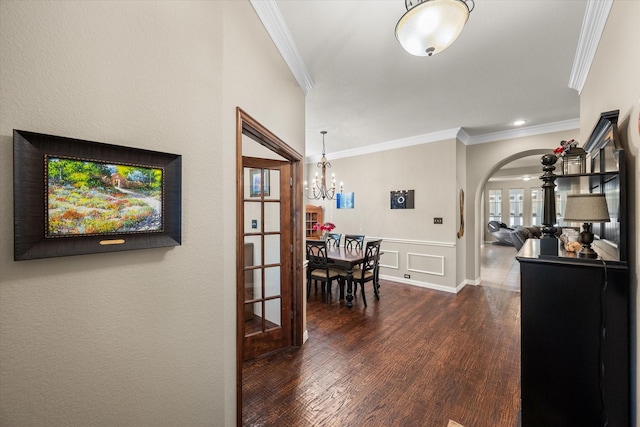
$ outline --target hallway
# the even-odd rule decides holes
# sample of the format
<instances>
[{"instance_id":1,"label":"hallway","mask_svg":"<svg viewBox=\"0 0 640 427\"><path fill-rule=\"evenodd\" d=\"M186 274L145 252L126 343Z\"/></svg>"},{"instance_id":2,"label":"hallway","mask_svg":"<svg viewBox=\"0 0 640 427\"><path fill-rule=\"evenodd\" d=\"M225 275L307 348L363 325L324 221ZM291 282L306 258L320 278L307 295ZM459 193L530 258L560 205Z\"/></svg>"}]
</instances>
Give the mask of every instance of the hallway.
<instances>
[{"instance_id":1,"label":"hallway","mask_svg":"<svg viewBox=\"0 0 640 427\"><path fill-rule=\"evenodd\" d=\"M490 243L486 243L481 249L481 285L501 289L520 292L520 269L519 264L515 257L517 253L515 248L511 246L498 245Z\"/></svg>"},{"instance_id":2,"label":"hallway","mask_svg":"<svg viewBox=\"0 0 640 427\"><path fill-rule=\"evenodd\" d=\"M446 427L451 420L465 427L515 426L518 418L520 369L520 293L486 286L466 286L458 295L382 280L380 302L372 298L367 308L363 307L360 296L356 296L354 309L347 309L338 297L338 287L334 286L329 304L325 304L322 292L312 292L307 307L307 324L309 339L304 346L245 362L243 369L243 427L283 426L351 426ZM365 291L372 297L372 290L369 285Z\"/></svg>"}]
</instances>

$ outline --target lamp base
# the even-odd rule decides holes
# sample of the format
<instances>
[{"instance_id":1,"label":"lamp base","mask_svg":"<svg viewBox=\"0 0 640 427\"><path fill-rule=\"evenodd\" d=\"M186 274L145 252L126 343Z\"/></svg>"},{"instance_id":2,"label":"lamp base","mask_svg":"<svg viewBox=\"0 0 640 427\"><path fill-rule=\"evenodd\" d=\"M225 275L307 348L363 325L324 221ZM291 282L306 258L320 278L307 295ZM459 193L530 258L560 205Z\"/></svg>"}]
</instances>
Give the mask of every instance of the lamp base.
<instances>
[{"instance_id":1,"label":"lamp base","mask_svg":"<svg viewBox=\"0 0 640 427\"><path fill-rule=\"evenodd\" d=\"M584 246L578 251L577 256L580 258L586 258L593 259L598 258L598 254L590 247L592 246Z\"/></svg>"},{"instance_id":2,"label":"lamp base","mask_svg":"<svg viewBox=\"0 0 640 427\"><path fill-rule=\"evenodd\" d=\"M594 236L591 230L591 225L588 223L583 223L583 230L580 234L580 241L582 244L582 248L578 251L577 256L580 258L586 258L593 259L598 257L598 254L591 248L591 244L594 240Z\"/></svg>"}]
</instances>

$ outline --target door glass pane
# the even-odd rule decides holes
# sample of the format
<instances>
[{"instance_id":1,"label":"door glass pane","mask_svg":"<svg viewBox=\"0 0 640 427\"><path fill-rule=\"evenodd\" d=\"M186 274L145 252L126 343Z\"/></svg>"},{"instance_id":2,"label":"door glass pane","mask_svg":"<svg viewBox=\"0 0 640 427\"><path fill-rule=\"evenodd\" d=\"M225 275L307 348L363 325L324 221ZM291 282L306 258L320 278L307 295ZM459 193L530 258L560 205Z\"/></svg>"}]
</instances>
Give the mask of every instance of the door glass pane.
<instances>
[{"instance_id":1,"label":"door glass pane","mask_svg":"<svg viewBox=\"0 0 640 427\"><path fill-rule=\"evenodd\" d=\"M261 254L262 247L261 242L261 236L259 235L257 236L245 236L244 240L245 244L245 248L250 243L252 247L252 259L250 264L245 254L245 265L249 265L253 266L262 265Z\"/></svg>"},{"instance_id":2,"label":"door glass pane","mask_svg":"<svg viewBox=\"0 0 640 427\"><path fill-rule=\"evenodd\" d=\"M268 203L264 203L264 222L265 232L276 232L280 231L280 202L270 202Z\"/></svg>"},{"instance_id":3,"label":"door glass pane","mask_svg":"<svg viewBox=\"0 0 640 427\"><path fill-rule=\"evenodd\" d=\"M280 234L276 234L274 235L264 235L265 245L265 265L274 264L280 264Z\"/></svg>"},{"instance_id":4,"label":"door glass pane","mask_svg":"<svg viewBox=\"0 0 640 427\"><path fill-rule=\"evenodd\" d=\"M244 233L252 233L261 232L262 230L261 226L262 222L261 205L260 201L253 202L249 201L244 203Z\"/></svg>"},{"instance_id":5,"label":"door glass pane","mask_svg":"<svg viewBox=\"0 0 640 427\"><path fill-rule=\"evenodd\" d=\"M257 268L247 272L250 274L253 281L253 299L259 299L263 298L262 288L262 274L263 268Z\"/></svg>"},{"instance_id":6,"label":"door glass pane","mask_svg":"<svg viewBox=\"0 0 640 427\"><path fill-rule=\"evenodd\" d=\"M259 199L264 191L266 197L270 192L270 171L266 169L256 168L248 168L244 167L244 199L254 198Z\"/></svg>"},{"instance_id":7,"label":"door glass pane","mask_svg":"<svg viewBox=\"0 0 640 427\"><path fill-rule=\"evenodd\" d=\"M268 186L265 186L265 199L274 200L280 200L280 170L271 170L265 169L265 178L268 178L264 181L268 182Z\"/></svg>"},{"instance_id":8,"label":"door glass pane","mask_svg":"<svg viewBox=\"0 0 640 427\"><path fill-rule=\"evenodd\" d=\"M280 267L278 266L264 269L265 277L265 298L267 298L275 296L279 296L281 294L280 283L281 285L280 276Z\"/></svg>"},{"instance_id":9,"label":"door glass pane","mask_svg":"<svg viewBox=\"0 0 640 427\"><path fill-rule=\"evenodd\" d=\"M276 299L266 300L265 303L265 311L266 329L281 326L281 302L280 297Z\"/></svg>"},{"instance_id":10,"label":"door glass pane","mask_svg":"<svg viewBox=\"0 0 640 427\"><path fill-rule=\"evenodd\" d=\"M262 306L261 302L250 304L245 304L245 336L250 334L257 333L262 331ZM247 315L248 312L251 315Z\"/></svg>"}]
</instances>

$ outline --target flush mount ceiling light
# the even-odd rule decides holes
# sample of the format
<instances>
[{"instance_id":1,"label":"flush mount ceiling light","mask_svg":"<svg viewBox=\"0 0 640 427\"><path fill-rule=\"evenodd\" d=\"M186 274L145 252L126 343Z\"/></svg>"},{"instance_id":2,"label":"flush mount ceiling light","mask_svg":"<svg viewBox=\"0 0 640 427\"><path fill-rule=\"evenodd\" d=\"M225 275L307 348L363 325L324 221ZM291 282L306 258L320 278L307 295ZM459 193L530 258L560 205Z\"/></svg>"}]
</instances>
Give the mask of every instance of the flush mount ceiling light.
<instances>
[{"instance_id":1,"label":"flush mount ceiling light","mask_svg":"<svg viewBox=\"0 0 640 427\"><path fill-rule=\"evenodd\" d=\"M404 49L411 54L417 56L431 56L442 51L451 45L459 35L468 19L470 13L474 7L474 0L405 0L406 12L397 23L395 31L396 37Z\"/></svg>"},{"instance_id":2,"label":"flush mount ceiling light","mask_svg":"<svg viewBox=\"0 0 640 427\"><path fill-rule=\"evenodd\" d=\"M516 120L511 124L514 126L520 126L525 124L526 122L525 120L519 119L520 120Z\"/></svg>"}]
</instances>

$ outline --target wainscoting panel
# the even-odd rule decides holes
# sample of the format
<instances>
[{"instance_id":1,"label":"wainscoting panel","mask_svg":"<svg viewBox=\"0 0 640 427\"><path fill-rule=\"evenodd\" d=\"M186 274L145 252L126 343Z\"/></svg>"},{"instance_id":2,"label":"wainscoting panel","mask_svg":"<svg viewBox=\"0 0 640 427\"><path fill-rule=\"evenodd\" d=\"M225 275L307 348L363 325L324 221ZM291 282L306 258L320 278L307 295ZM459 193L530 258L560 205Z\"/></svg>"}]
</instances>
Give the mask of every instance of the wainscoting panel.
<instances>
[{"instance_id":1,"label":"wainscoting panel","mask_svg":"<svg viewBox=\"0 0 640 427\"><path fill-rule=\"evenodd\" d=\"M456 293L461 289L456 282L456 243L379 237L367 236L367 240L382 239L381 252L380 275L386 279L421 287Z\"/></svg>"},{"instance_id":2,"label":"wainscoting panel","mask_svg":"<svg viewBox=\"0 0 640 427\"><path fill-rule=\"evenodd\" d=\"M388 250L384 249L380 257L380 267L387 268L395 269L399 269L399 252L394 250Z\"/></svg>"},{"instance_id":3,"label":"wainscoting panel","mask_svg":"<svg viewBox=\"0 0 640 427\"><path fill-rule=\"evenodd\" d=\"M434 275L443 276L445 275L445 256L414 253L407 252L407 270L409 271Z\"/></svg>"}]
</instances>

